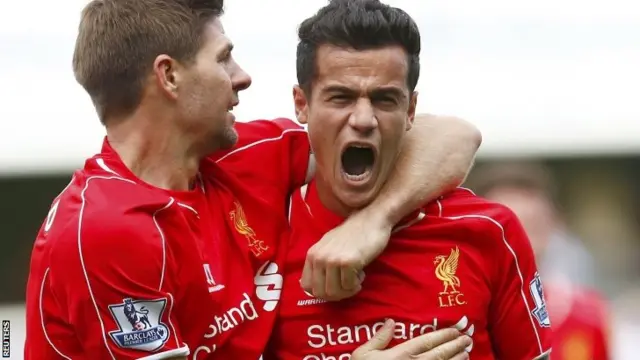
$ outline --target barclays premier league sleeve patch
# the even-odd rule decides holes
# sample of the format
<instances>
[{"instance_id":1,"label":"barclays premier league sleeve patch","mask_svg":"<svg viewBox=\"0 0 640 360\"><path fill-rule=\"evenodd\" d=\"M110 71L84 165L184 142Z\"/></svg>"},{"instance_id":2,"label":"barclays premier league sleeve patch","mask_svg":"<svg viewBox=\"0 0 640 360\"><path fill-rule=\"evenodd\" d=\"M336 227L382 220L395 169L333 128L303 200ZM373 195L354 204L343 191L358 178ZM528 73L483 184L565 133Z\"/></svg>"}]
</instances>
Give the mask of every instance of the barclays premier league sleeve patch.
<instances>
[{"instance_id":1,"label":"barclays premier league sleeve patch","mask_svg":"<svg viewBox=\"0 0 640 360\"><path fill-rule=\"evenodd\" d=\"M538 322L541 327L550 327L550 321L548 313L544 296L543 288L539 273L536 272L532 281L531 281L529 286L531 295L536 307L532 311L532 313Z\"/></svg>"},{"instance_id":2,"label":"barclays premier league sleeve patch","mask_svg":"<svg viewBox=\"0 0 640 360\"><path fill-rule=\"evenodd\" d=\"M128 299L123 299L123 303L115 305L109 305L109 308L120 330L112 331L108 334L120 348L147 351L155 351L161 348L167 341L169 337L169 329L161 320L167 302L166 298L146 301Z\"/></svg>"}]
</instances>

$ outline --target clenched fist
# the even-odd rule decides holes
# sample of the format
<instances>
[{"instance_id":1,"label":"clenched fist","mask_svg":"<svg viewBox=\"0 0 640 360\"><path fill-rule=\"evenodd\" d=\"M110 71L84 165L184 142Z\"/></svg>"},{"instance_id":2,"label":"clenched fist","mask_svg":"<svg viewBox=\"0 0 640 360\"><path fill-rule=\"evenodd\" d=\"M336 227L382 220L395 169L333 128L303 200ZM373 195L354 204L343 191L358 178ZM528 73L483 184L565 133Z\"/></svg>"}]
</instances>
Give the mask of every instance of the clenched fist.
<instances>
[{"instance_id":1,"label":"clenched fist","mask_svg":"<svg viewBox=\"0 0 640 360\"><path fill-rule=\"evenodd\" d=\"M309 249L302 274L301 285L304 290L318 298L331 301L335 301L350 297L359 292L364 278L363 268L370 263L384 250L388 243L393 225L388 223L386 219L366 211L354 214L338 227L325 234L322 239Z\"/></svg>"}]
</instances>

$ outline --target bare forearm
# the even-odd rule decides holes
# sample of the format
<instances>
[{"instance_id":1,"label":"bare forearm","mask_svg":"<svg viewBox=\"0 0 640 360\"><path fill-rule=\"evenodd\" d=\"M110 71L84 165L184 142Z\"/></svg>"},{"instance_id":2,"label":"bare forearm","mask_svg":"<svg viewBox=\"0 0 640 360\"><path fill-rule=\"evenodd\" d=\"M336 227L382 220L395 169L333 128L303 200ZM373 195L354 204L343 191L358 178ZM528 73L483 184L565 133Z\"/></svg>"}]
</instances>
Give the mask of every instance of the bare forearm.
<instances>
[{"instance_id":1,"label":"bare forearm","mask_svg":"<svg viewBox=\"0 0 640 360\"><path fill-rule=\"evenodd\" d=\"M418 115L415 119L413 128L408 132L403 147L396 164L394 172L374 202L363 211L374 218L394 225L405 216L415 209L460 185L464 180L472 165L477 151L482 141L480 132L475 126L461 119L450 117L430 115Z\"/></svg>"}]
</instances>

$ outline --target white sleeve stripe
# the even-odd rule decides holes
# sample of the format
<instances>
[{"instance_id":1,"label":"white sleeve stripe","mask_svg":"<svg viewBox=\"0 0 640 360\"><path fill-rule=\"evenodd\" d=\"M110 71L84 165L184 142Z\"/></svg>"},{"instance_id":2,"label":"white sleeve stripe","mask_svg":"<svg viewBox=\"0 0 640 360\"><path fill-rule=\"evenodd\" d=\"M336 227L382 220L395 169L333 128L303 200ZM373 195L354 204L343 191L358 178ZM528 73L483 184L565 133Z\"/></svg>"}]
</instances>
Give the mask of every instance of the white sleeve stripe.
<instances>
[{"instance_id":1,"label":"white sleeve stripe","mask_svg":"<svg viewBox=\"0 0 640 360\"><path fill-rule=\"evenodd\" d=\"M137 359L139 360L159 360L168 359L176 357L187 357L190 353L190 349L186 346L176 349L174 349L163 352L150 355L143 357Z\"/></svg>"},{"instance_id":2,"label":"white sleeve stripe","mask_svg":"<svg viewBox=\"0 0 640 360\"><path fill-rule=\"evenodd\" d=\"M542 355L544 352L538 331L535 324L535 320L533 319L531 310L527 301L524 289L525 284L516 253L507 241L504 227L496 220L488 216L471 214L473 215L466 215L450 217L442 217L447 219L456 220L473 218L486 220L495 225L500 229L503 243L507 248L513 257L518 275L521 282L520 290L521 296L529 317L535 337L536 337L539 350ZM442 211L442 204L438 201L440 207L440 211Z\"/></svg>"},{"instance_id":3,"label":"white sleeve stripe","mask_svg":"<svg viewBox=\"0 0 640 360\"><path fill-rule=\"evenodd\" d=\"M268 138L262 139L238 148L228 153L216 161L217 163L236 153L240 152L253 147L260 144L276 141L283 139L286 134L291 133L303 132L307 133L305 129L286 129L277 137L272 138Z\"/></svg>"},{"instance_id":4,"label":"white sleeve stripe","mask_svg":"<svg viewBox=\"0 0 640 360\"><path fill-rule=\"evenodd\" d=\"M172 321L172 312L174 303L174 299L172 294L171 293L167 293L170 298L171 301L167 318L168 318L169 325L171 326L174 336L176 343L176 345L179 344L179 339L178 341L177 333Z\"/></svg>"},{"instance_id":5,"label":"white sleeve stripe","mask_svg":"<svg viewBox=\"0 0 640 360\"><path fill-rule=\"evenodd\" d=\"M477 195L470 189L465 187L460 186L456 188L462 190L463 190L468 192L473 195Z\"/></svg>"},{"instance_id":6,"label":"white sleeve stripe","mask_svg":"<svg viewBox=\"0 0 640 360\"><path fill-rule=\"evenodd\" d=\"M440 200L436 200L438 207L438 217L442 217L443 213L443 209L442 204Z\"/></svg>"},{"instance_id":7,"label":"white sleeve stripe","mask_svg":"<svg viewBox=\"0 0 640 360\"><path fill-rule=\"evenodd\" d=\"M155 211L152 218L155 225L159 233L161 239L162 245L162 265L158 290L161 291L163 283L165 273L166 261L166 243L164 233L158 223L156 218L158 213L169 208L174 202L174 200L172 197L169 202L163 207Z\"/></svg>"},{"instance_id":8,"label":"white sleeve stripe","mask_svg":"<svg viewBox=\"0 0 640 360\"><path fill-rule=\"evenodd\" d=\"M306 197L308 188L308 184L304 184L299 190L299 192L301 200L307 209L308 213L312 216L310 217L314 217L313 213L312 213L311 209L306 200Z\"/></svg>"},{"instance_id":9,"label":"white sleeve stripe","mask_svg":"<svg viewBox=\"0 0 640 360\"><path fill-rule=\"evenodd\" d=\"M410 227L418 223L423 220L426 216L425 212L420 211L417 215L416 217L402 225L394 227L391 233L393 234L400 231Z\"/></svg>"},{"instance_id":10,"label":"white sleeve stripe","mask_svg":"<svg viewBox=\"0 0 640 360\"><path fill-rule=\"evenodd\" d=\"M310 183L313 178L314 178L316 170L316 162L315 155L313 154L309 154L309 156L307 170L304 182L306 184Z\"/></svg>"},{"instance_id":11,"label":"white sleeve stripe","mask_svg":"<svg viewBox=\"0 0 640 360\"><path fill-rule=\"evenodd\" d=\"M292 194L289 198L287 213L288 213L287 217L288 221L288 224L291 224L291 220L293 203L293 196Z\"/></svg>"},{"instance_id":12,"label":"white sleeve stripe","mask_svg":"<svg viewBox=\"0 0 640 360\"><path fill-rule=\"evenodd\" d=\"M101 327L103 341L106 348L112 359L115 360L115 357L107 341L104 323L100 315L100 312L94 295L91 286L85 264L82 251L82 240L81 236L82 230L82 222L86 201L85 193L92 179L117 180L128 182L135 184L133 181L115 176L92 176L87 179L84 187L81 193L82 202L78 217L78 227L77 238L78 250L81 264L88 290Z\"/></svg>"},{"instance_id":13,"label":"white sleeve stripe","mask_svg":"<svg viewBox=\"0 0 640 360\"><path fill-rule=\"evenodd\" d=\"M50 268L47 268L44 274L41 286L39 300L39 308L41 324L44 335L46 339L49 344L57 354L66 359L71 360L71 358L65 355L54 345L49 337L45 327L43 309L42 302L44 290L44 287Z\"/></svg>"},{"instance_id":14,"label":"white sleeve stripe","mask_svg":"<svg viewBox=\"0 0 640 360\"><path fill-rule=\"evenodd\" d=\"M73 176L72 176L70 181L69 182L61 192L56 196L52 202L53 203L63 195L66 191L73 183L75 179L75 175Z\"/></svg>"}]
</instances>

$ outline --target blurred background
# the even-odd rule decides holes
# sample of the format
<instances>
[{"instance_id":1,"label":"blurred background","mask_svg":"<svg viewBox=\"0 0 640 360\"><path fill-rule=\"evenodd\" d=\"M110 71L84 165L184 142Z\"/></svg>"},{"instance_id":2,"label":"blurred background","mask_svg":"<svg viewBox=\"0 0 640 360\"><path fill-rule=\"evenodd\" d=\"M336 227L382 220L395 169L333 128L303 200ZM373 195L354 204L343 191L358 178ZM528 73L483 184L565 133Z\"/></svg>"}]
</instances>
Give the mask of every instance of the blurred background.
<instances>
[{"instance_id":1,"label":"blurred background","mask_svg":"<svg viewBox=\"0 0 640 360\"><path fill-rule=\"evenodd\" d=\"M639 359L632 347L640 338L640 19L640 3L624 0L541 0L533 2L454 0L387 0L389 4L403 8L417 20L423 36L422 71L419 85L419 111L460 116L474 123L483 133L484 140L477 164L464 186L511 207L520 217L533 242L546 291L552 323L558 334L553 359ZM30 1L0 3L0 104L0 319L12 321L12 359L21 359L24 336L24 294L32 242L54 196L66 185L73 170L82 166L83 160L98 151L104 134L88 97L73 79L71 60L79 14L86 0ZM235 58L253 76L253 86L241 95L241 104L234 113L241 121L294 115L290 89L295 82L296 25L326 2L319 0L266 2L258 0L229 0L223 22L235 45Z\"/></svg>"}]
</instances>

